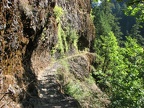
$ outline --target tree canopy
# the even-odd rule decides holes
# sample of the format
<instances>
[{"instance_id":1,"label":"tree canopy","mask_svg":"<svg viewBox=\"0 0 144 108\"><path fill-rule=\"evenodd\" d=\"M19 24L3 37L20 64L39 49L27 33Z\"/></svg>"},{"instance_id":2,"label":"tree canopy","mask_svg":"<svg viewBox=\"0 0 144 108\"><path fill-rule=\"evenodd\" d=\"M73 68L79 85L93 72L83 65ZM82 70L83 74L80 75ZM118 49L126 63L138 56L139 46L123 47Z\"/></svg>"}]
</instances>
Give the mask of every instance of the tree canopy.
<instances>
[{"instance_id":1,"label":"tree canopy","mask_svg":"<svg viewBox=\"0 0 144 108\"><path fill-rule=\"evenodd\" d=\"M144 54L143 43L144 37L142 27L143 27L142 22L144 22L144 2L139 0L129 0L125 3L124 0L117 0L122 2L124 3L119 3L114 0L110 2L106 0L102 0L102 4L93 8L94 22L96 29L96 37L94 45L94 49L100 60L99 66L96 66L95 72L94 73L96 81L96 82L99 86L109 97L111 101L110 108L143 108L144 106ZM134 17L128 17L125 15L130 15ZM127 33L127 34L123 31L123 27ZM122 44L120 44L120 41L122 41ZM137 20L134 19L136 18Z\"/></svg>"}]
</instances>

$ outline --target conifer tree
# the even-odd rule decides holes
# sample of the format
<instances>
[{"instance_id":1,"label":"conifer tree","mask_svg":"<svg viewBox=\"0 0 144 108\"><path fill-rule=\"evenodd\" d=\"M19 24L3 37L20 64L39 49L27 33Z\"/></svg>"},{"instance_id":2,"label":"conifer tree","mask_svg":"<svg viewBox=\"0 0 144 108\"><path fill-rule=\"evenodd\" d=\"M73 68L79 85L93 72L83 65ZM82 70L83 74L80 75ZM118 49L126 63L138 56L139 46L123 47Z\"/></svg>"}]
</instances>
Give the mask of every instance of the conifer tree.
<instances>
[{"instance_id":1,"label":"conifer tree","mask_svg":"<svg viewBox=\"0 0 144 108\"><path fill-rule=\"evenodd\" d=\"M106 0L102 0L102 2L99 6L95 6L95 8L93 8L93 15L95 16L94 21L94 22L96 29L96 34L98 39L101 35L105 35L105 36L109 34L109 32L113 31L111 32L113 32L115 36L120 38L122 34L122 33L119 26L117 25L119 25L118 18L115 17L115 15L113 15L112 9L114 5L112 4L114 3L109 2Z\"/></svg>"}]
</instances>

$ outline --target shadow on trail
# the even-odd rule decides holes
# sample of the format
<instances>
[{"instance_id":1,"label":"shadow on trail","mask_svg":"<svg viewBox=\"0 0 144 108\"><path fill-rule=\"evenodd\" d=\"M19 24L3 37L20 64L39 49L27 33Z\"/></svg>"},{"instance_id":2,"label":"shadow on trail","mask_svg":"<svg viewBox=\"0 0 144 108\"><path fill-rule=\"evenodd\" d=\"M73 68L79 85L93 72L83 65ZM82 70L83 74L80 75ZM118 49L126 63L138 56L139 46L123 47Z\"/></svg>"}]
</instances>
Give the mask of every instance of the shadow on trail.
<instances>
[{"instance_id":1,"label":"shadow on trail","mask_svg":"<svg viewBox=\"0 0 144 108\"><path fill-rule=\"evenodd\" d=\"M47 73L38 80L38 86L39 98L35 99L32 99L34 103L33 102L34 108L80 108L80 106L78 102L76 100L69 96L62 93L61 90L61 86L57 81L55 74L49 74L48 72L44 72Z\"/></svg>"}]
</instances>

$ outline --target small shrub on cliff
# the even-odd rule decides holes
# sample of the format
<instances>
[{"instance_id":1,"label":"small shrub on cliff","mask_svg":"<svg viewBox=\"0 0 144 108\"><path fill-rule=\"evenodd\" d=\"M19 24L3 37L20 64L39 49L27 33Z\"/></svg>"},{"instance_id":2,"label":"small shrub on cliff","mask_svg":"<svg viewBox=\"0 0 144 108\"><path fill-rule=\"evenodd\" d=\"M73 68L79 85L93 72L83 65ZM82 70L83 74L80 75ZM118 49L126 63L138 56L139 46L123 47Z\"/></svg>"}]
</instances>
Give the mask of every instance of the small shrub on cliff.
<instances>
[{"instance_id":1,"label":"small shrub on cliff","mask_svg":"<svg viewBox=\"0 0 144 108\"><path fill-rule=\"evenodd\" d=\"M72 29L72 27L67 27L66 33L67 35L67 40L70 42L68 43L72 45L77 49L78 49L77 44L79 36L78 35L75 29Z\"/></svg>"},{"instance_id":2,"label":"small shrub on cliff","mask_svg":"<svg viewBox=\"0 0 144 108\"><path fill-rule=\"evenodd\" d=\"M66 35L61 26L61 24L59 24L58 27L58 42L55 48L56 50L60 51L61 54L64 54L68 49L68 47L66 39Z\"/></svg>"},{"instance_id":3,"label":"small shrub on cliff","mask_svg":"<svg viewBox=\"0 0 144 108\"><path fill-rule=\"evenodd\" d=\"M64 12L62 8L63 7L55 6L54 10L54 14L56 17L58 21L60 21L60 17L64 14Z\"/></svg>"},{"instance_id":4,"label":"small shrub on cliff","mask_svg":"<svg viewBox=\"0 0 144 108\"><path fill-rule=\"evenodd\" d=\"M64 32L63 28L62 30L62 26L60 23L58 26L58 42L56 46L55 47L53 52L55 53L57 51L61 52L59 53L63 55L64 55L64 53L68 52L70 50L75 49L76 52L78 49L77 44L79 36L78 35L75 29L74 29L70 27L66 27Z\"/></svg>"},{"instance_id":5,"label":"small shrub on cliff","mask_svg":"<svg viewBox=\"0 0 144 108\"><path fill-rule=\"evenodd\" d=\"M57 22L59 22L58 27L58 42L56 46L57 47L55 47L53 52L55 53L56 51L60 52L60 54L64 55L64 53L69 51L70 50L74 48L75 49L79 49L77 48L78 36L76 30L72 29L73 28L69 26L65 27L65 30L63 30L61 22L61 18L64 13L64 9L63 11L62 7L58 6L55 6L54 10L54 14L56 18Z\"/></svg>"}]
</instances>

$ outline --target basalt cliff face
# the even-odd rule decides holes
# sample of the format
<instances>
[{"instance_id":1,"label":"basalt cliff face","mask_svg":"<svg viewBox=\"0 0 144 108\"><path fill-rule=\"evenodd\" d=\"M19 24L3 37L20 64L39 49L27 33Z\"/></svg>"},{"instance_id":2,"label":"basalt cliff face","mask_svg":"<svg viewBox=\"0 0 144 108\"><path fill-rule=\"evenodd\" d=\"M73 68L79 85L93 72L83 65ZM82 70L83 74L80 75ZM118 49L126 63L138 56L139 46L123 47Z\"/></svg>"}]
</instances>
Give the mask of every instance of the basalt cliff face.
<instances>
[{"instance_id":1,"label":"basalt cliff face","mask_svg":"<svg viewBox=\"0 0 144 108\"><path fill-rule=\"evenodd\" d=\"M76 108L83 107L88 108L105 107L109 102L100 89L96 86L95 82L92 82L90 76L92 70L91 66L92 66L96 58L95 54L89 52L91 48L95 34L95 29L90 15L91 9L90 0L0 0L0 84L0 107L17 108L61 108ZM96 101L99 104L95 104Z\"/></svg>"}]
</instances>

